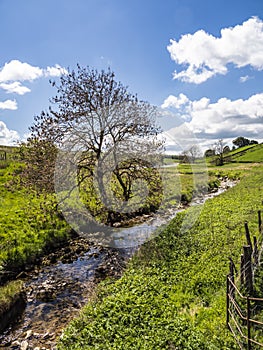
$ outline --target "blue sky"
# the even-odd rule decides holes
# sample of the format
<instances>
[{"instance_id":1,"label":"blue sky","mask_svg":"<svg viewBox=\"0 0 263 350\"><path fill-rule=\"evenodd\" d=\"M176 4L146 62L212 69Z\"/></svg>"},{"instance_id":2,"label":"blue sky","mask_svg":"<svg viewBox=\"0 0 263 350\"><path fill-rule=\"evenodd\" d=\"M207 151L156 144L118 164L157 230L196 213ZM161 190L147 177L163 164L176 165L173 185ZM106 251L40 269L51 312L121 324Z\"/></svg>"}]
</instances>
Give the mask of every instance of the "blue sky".
<instances>
[{"instance_id":1,"label":"blue sky","mask_svg":"<svg viewBox=\"0 0 263 350\"><path fill-rule=\"evenodd\" d=\"M203 148L208 148L217 140L221 138L230 143L237 135L263 141L263 0L257 0L139 0L128 1L118 0L0 0L0 29L2 34L0 40L0 144L9 144L17 137L23 138L33 121L33 117L49 107L49 100L56 92L48 82L51 77L59 76L61 69L75 68L77 63L100 69L111 67L118 79L140 98L160 107L160 122L164 130L163 136L167 139L167 150L172 152L176 149L175 144L187 134L191 134ZM184 128L177 127L184 122Z\"/></svg>"}]
</instances>

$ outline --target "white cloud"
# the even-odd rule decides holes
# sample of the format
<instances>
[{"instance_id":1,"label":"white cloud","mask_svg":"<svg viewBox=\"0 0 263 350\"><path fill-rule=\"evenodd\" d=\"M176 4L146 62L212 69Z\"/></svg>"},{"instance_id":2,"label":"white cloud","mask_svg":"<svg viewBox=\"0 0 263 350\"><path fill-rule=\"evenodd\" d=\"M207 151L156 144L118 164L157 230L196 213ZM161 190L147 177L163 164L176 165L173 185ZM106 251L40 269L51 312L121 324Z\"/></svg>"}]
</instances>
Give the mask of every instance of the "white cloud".
<instances>
[{"instance_id":1,"label":"white cloud","mask_svg":"<svg viewBox=\"0 0 263 350\"><path fill-rule=\"evenodd\" d=\"M3 109L16 110L17 108L17 102L14 100L7 100L3 102L0 101L0 109L2 109L5 110Z\"/></svg>"},{"instance_id":2,"label":"white cloud","mask_svg":"<svg viewBox=\"0 0 263 350\"><path fill-rule=\"evenodd\" d=\"M238 68L250 66L257 70L263 70L263 21L256 17L253 17L239 25L221 30L221 37L218 38L201 30L198 31L193 34L187 34L182 36L178 41L174 40L170 40L170 44L167 48L172 58L177 64L186 66L186 69L179 72L174 71L174 78L186 82L199 84L207 80L217 74L225 75L228 70L227 65L231 63Z\"/></svg>"},{"instance_id":3,"label":"white cloud","mask_svg":"<svg viewBox=\"0 0 263 350\"><path fill-rule=\"evenodd\" d=\"M171 107L175 108L179 108L184 105L188 103L189 101L188 97L182 93L180 93L178 97L174 96L175 95L170 95L164 102L161 107L164 108Z\"/></svg>"},{"instance_id":4,"label":"white cloud","mask_svg":"<svg viewBox=\"0 0 263 350\"><path fill-rule=\"evenodd\" d=\"M53 67L47 67L45 70L44 76L45 75L47 77L57 77L61 75L62 74L67 74L67 70L59 65L57 64Z\"/></svg>"},{"instance_id":5,"label":"white cloud","mask_svg":"<svg viewBox=\"0 0 263 350\"><path fill-rule=\"evenodd\" d=\"M44 77L57 77L62 74L66 74L67 70L57 64L53 67L49 67L49 66L45 69L35 66L29 64L18 60L12 60L5 64L0 70L0 87L8 93L15 93L21 95L31 91L29 88L21 84L21 82L27 81L31 82L37 79Z\"/></svg>"},{"instance_id":6,"label":"white cloud","mask_svg":"<svg viewBox=\"0 0 263 350\"><path fill-rule=\"evenodd\" d=\"M249 78L249 76L247 75L245 76L240 77L240 82L242 83L246 82Z\"/></svg>"},{"instance_id":7,"label":"white cloud","mask_svg":"<svg viewBox=\"0 0 263 350\"><path fill-rule=\"evenodd\" d=\"M51 67L48 66L45 70L39 67L30 65L30 64L23 62L18 61L20 60L11 60L9 63L5 63L4 67L0 69L0 82L4 83L2 82L32 81L39 78L44 77L60 76L62 74L66 74L67 70L59 65L57 63L55 66Z\"/></svg>"},{"instance_id":8,"label":"white cloud","mask_svg":"<svg viewBox=\"0 0 263 350\"><path fill-rule=\"evenodd\" d=\"M6 125L3 121L0 121L0 144L3 145L11 145L15 143L15 142L19 140L19 135L16 131L8 129Z\"/></svg>"},{"instance_id":9,"label":"white cloud","mask_svg":"<svg viewBox=\"0 0 263 350\"><path fill-rule=\"evenodd\" d=\"M8 93L15 93L20 95L24 95L26 93L31 91L28 87L24 86L19 82L15 81L17 82L9 83L0 83L0 87Z\"/></svg>"},{"instance_id":10,"label":"white cloud","mask_svg":"<svg viewBox=\"0 0 263 350\"><path fill-rule=\"evenodd\" d=\"M32 81L43 76L43 71L41 68L33 66L27 63L23 63L18 60L12 60L4 65L0 72L0 82L19 81Z\"/></svg>"},{"instance_id":11,"label":"white cloud","mask_svg":"<svg viewBox=\"0 0 263 350\"><path fill-rule=\"evenodd\" d=\"M203 144L210 142L209 140L214 140L222 138L227 139L234 138L238 136L242 136L259 140L262 139L263 131L263 93L258 93L245 100L241 99L235 100L231 100L226 98L222 98L213 103L206 97L201 98L200 100L192 101L186 96L169 96L163 103L162 108L174 108L175 119L178 119L178 114L182 115L182 123L187 117L187 121L183 124L192 132L195 137L201 140ZM173 135L178 132L178 128L172 128L165 133ZM178 110L178 101L184 100L185 102ZM169 143L172 143L170 138ZM165 123L165 119L162 121Z\"/></svg>"},{"instance_id":12,"label":"white cloud","mask_svg":"<svg viewBox=\"0 0 263 350\"><path fill-rule=\"evenodd\" d=\"M252 77L254 76L250 76L246 75L247 76L241 76L239 80L241 83L245 83L247 81L254 78Z\"/></svg>"},{"instance_id":13,"label":"white cloud","mask_svg":"<svg viewBox=\"0 0 263 350\"><path fill-rule=\"evenodd\" d=\"M66 70L57 64L53 67L49 67L49 66L45 69L40 68L18 60L12 60L6 64L1 68L0 66L0 89L2 89L7 93L11 93L15 94L22 95L31 91L31 90L20 82L26 81L31 82L37 79L44 77L57 77L63 74L67 74ZM0 103L0 109L4 109L17 110L17 104L15 100L7 100Z\"/></svg>"}]
</instances>

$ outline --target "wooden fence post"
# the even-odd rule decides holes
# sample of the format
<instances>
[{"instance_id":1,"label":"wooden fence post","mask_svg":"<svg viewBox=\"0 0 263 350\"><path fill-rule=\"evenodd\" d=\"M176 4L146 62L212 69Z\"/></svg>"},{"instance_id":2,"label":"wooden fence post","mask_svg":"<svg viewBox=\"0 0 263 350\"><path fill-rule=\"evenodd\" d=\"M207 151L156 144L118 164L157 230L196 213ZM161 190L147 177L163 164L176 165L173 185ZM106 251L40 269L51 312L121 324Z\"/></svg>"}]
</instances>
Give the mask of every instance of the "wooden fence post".
<instances>
[{"instance_id":1,"label":"wooden fence post","mask_svg":"<svg viewBox=\"0 0 263 350\"><path fill-rule=\"evenodd\" d=\"M262 227L261 212L259 209L258 214L258 224L259 232L261 235Z\"/></svg>"},{"instance_id":2,"label":"wooden fence post","mask_svg":"<svg viewBox=\"0 0 263 350\"><path fill-rule=\"evenodd\" d=\"M251 252L251 246L243 246L244 254L244 263L245 281L246 287L249 294L252 295L253 291L253 275L252 271Z\"/></svg>"},{"instance_id":3,"label":"wooden fence post","mask_svg":"<svg viewBox=\"0 0 263 350\"><path fill-rule=\"evenodd\" d=\"M230 257L230 261L229 265L230 271L229 278L232 283L230 283L229 290L229 295L233 298L235 298L235 292L234 294L235 290L234 287L235 286L231 285L235 283L235 274L236 268L232 259Z\"/></svg>"},{"instance_id":4,"label":"wooden fence post","mask_svg":"<svg viewBox=\"0 0 263 350\"><path fill-rule=\"evenodd\" d=\"M229 283L230 285L229 280L229 275L227 275L227 284L226 299L226 324L228 329L230 329L229 324L229 311L230 303L229 298L230 288Z\"/></svg>"},{"instance_id":5,"label":"wooden fence post","mask_svg":"<svg viewBox=\"0 0 263 350\"><path fill-rule=\"evenodd\" d=\"M251 253L253 248L252 246L252 243L249 230L247 220L245 223L245 230L247 242L247 245L251 247Z\"/></svg>"},{"instance_id":6,"label":"wooden fence post","mask_svg":"<svg viewBox=\"0 0 263 350\"><path fill-rule=\"evenodd\" d=\"M259 262L258 260L259 256L258 246L257 241L257 239L254 235L253 239L254 243L253 255L254 265L257 266Z\"/></svg>"},{"instance_id":7,"label":"wooden fence post","mask_svg":"<svg viewBox=\"0 0 263 350\"><path fill-rule=\"evenodd\" d=\"M240 281L242 287L244 284L245 278L244 263L244 254L241 254L240 263Z\"/></svg>"}]
</instances>

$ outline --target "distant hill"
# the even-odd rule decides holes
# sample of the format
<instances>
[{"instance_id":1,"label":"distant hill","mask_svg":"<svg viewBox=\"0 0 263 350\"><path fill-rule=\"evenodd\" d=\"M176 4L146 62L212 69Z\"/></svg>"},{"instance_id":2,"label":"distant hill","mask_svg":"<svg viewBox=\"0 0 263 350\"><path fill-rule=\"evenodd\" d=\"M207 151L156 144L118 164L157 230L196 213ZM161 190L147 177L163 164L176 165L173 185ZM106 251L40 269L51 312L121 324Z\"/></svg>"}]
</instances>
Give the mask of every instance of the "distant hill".
<instances>
[{"instance_id":1,"label":"distant hill","mask_svg":"<svg viewBox=\"0 0 263 350\"><path fill-rule=\"evenodd\" d=\"M227 154L227 157L231 157L231 162L263 162L263 144L258 144L256 145L251 145L239 148Z\"/></svg>"},{"instance_id":2,"label":"distant hill","mask_svg":"<svg viewBox=\"0 0 263 350\"><path fill-rule=\"evenodd\" d=\"M261 144L255 144L242 147L236 149L227 153L224 153L224 163L262 163L263 161L263 143ZM211 164L215 164L216 162L217 156L212 155L214 156L207 157L207 161L211 163Z\"/></svg>"}]
</instances>

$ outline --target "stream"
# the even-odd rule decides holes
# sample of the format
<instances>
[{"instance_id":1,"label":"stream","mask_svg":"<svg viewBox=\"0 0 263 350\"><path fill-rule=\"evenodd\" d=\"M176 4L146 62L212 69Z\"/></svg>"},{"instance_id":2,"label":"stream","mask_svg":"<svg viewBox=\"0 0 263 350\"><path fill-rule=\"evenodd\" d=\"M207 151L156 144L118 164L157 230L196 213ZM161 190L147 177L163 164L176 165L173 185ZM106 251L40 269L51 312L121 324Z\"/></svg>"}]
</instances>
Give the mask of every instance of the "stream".
<instances>
[{"instance_id":1,"label":"stream","mask_svg":"<svg viewBox=\"0 0 263 350\"><path fill-rule=\"evenodd\" d=\"M95 288L99 281L107 276L120 276L127 261L141 244L152 234L157 227L164 225L178 213L184 209L172 208L164 215L160 214L146 216L143 223L131 227L116 230L114 237L116 248L106 248L101 245L92 244L86 237L80 237L70 242L69 246L62 248L57 253L52 253L43 259L41 266L36 267L33 271L22 273L21 278L24 280L27 298L26 306L19 320L4 331L0 336L0 349L20 349L25 350L56 349L57 338L61 335L63 329L73 318L77 316L80 310L93 297ZM235 182L225 180L217 192L204 195L193 200L191 205L202 204L208 199L220 194L228 188L234 186Z\"/></svg>"}]
</instances>

